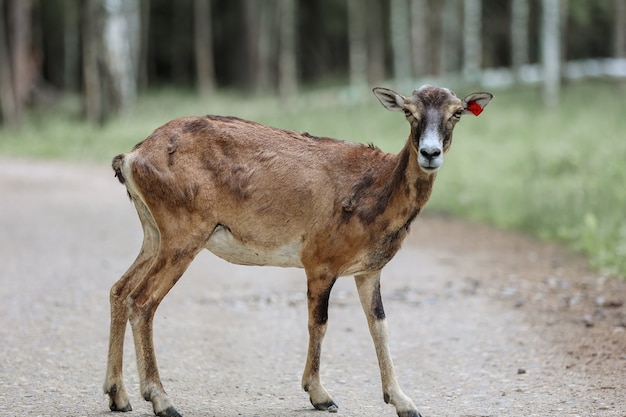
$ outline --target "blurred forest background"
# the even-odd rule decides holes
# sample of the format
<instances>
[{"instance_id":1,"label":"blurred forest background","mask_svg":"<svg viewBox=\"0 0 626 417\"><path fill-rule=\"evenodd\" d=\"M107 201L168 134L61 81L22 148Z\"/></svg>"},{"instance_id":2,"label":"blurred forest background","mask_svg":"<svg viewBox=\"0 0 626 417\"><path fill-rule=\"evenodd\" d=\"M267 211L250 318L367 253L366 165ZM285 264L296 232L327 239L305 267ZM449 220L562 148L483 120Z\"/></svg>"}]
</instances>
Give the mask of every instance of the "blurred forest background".
<instances>
[{"instance_id":1,"label":"blurred forest background","mask_svg":"<svg viewBox=\"0 0 626 417\"><path fill-rule=\"evenodd\" d=\"M454 88L460 96L480 89L495 92L495 98L480 118L467 118L457 127L455 143L440 174L428 209L531 233L543 239L560 241L587 255L594 266L609 275L626 276L626 5L626 0L0 0L0 157L43 157L103 164L149 135L152 130L176 116L213 113L239 116L275 126L354 141L373 142L384 150L398 152L408 135L408 126L398 115L386 112L368 92L374 86L394 87L406 95L425 82Z\"/></svg>"},{"instance_id":2,"label":"blurred forest background","mask_svg":"<svg viewBox=\"0 0 626 417\"><path fill-rule=\"evenodd\" d=\"M595 75L616 72L626 76L625 63L599 62L587 70L582 64L568 72L564 62L603 58L626 58L626 3L622 0L192 0L0 0L0 57L1 115L4 124L19 125L24 110L31 106L54 104L58 95L66 92L81 93L83 116L96 124L135 102L138 92L156 86L192 87L201 95L211 95L216 88L232 88L250 93L277 92L284 97L295 96L299 85L346 84L353 86L372 85L390 79L409 85L412 80L456 75L469 82L504 83L544 81L546 105L558 104L558 79L563 75ZM483 75L483 69L500 69Z\"/></svg>"}]
</instances>

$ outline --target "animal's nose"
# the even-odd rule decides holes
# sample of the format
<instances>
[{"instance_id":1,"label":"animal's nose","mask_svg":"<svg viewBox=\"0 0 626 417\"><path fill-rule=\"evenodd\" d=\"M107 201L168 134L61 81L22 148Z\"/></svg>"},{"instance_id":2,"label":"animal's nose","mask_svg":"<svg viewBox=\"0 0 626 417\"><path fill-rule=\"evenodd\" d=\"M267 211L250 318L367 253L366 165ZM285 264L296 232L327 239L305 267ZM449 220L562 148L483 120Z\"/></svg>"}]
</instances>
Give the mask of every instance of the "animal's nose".
<instances>
[{"instance_id":1,"label":"animal's nose","mask_svg":"<svg viewBox=\"0 0 626 417\"><path fill-rule=\"evenodd\" d=\"M427 148L423 148L420 150L420 154L429 161L437 157L441 154L441 149L439 148L434 147L431 147Z\"/></svg>"}]
</instances>

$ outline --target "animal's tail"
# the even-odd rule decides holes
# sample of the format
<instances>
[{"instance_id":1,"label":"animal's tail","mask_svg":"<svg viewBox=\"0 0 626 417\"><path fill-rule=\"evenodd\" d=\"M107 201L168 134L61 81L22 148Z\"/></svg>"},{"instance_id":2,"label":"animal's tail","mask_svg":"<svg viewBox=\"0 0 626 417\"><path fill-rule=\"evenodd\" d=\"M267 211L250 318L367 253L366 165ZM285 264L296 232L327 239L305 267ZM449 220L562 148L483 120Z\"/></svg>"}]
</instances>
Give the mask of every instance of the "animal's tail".
<instances>
[{"instance_id":1,"label":"animal's tail","mask_svg":"<svg viewBox=\"0 0 626 417\"><path fill-rule=\"evenodd\" d=\"M116 156L115 156L112 161L112 167L115 173L115 177L117 177L120 182L120 183L124 184L126 183L126 179L123 174L122 170L122 166L124 161L125 154L121 154Z\"/></svg>"}]
</instances>

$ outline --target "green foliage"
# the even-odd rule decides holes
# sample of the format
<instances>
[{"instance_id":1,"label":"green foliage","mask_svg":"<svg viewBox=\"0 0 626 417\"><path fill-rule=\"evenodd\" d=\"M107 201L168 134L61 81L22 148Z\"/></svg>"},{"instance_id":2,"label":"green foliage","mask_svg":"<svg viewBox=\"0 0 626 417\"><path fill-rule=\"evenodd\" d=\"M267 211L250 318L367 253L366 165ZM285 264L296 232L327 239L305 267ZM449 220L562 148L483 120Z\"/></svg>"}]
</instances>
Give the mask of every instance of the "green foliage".
<instances>
[{"instance_id":1,"label":"green foliage","mask_svg":"<svg viewBox=\"0 0 626 417\"><path fill-rule=\"evenodd\" d=\"M480 117L466 116L456 129L454 143L439 174L428 210L449 213L505 228L527 231L545 239L561 241L589 256L593 265L609 274L626 275L626 126L623 86L598 82L567 86L563 89L560 108L550 112L542 108L540 91L526 88L495 93L496 97ZM99 129L79 121L78 102L71 98L56 109L32 113L20 131L0 130L0 154L90 161L107 165L115 154L127 151L164 122L181 115L222 114L239 116L275 126L314 134L376 144L386 151L397 152L403 145L408 135L408 127L401 114L386 111L373 96L356 101L354 93L317 90L302 93L298 100L284 104L276 97L250 97L223 92L203 101L189 92L162 90L145 94L133 110Z\"/></svg>"},{"instance_id":2,"label":"green foliage","mask_svg":"<svg viewBox=\"0 0 626 417\"><path fill-rule=\"evenodd\" d=\"M440 175L430 207L507 228L525 230L545 239L561 241L589 256L594 266L609 274L626 275L626 150L623 90L616 85L596 83L572 86L564 88L561 108L547 113L540 105L539 91L521 90L498 94L479 120L465 120L456 130L457 139Z\"/></svg>"}]
</instances>

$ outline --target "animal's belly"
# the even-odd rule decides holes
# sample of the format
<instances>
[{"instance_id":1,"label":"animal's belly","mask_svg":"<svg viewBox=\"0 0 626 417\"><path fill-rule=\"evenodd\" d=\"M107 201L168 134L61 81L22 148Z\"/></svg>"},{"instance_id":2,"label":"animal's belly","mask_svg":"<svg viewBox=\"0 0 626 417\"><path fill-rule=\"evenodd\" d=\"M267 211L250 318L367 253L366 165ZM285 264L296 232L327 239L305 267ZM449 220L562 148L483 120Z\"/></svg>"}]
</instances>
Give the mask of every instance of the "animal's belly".
<instances>
[{"instance_id":1,"label":"animal's belly","mask_svg":"<svg viewBox=\"0 0 626 417\"><path fill-rule=\"evenodd\" d=\"M289 267L303 267L300 258L300 241L287 242L286 244L278 246L266 246L259 244L246 244L235 238L227 227L218 226L215 230L206 244L206 248L213 253L223 259L234 264L247 265Z\"/></svg>"}]
</instances>

